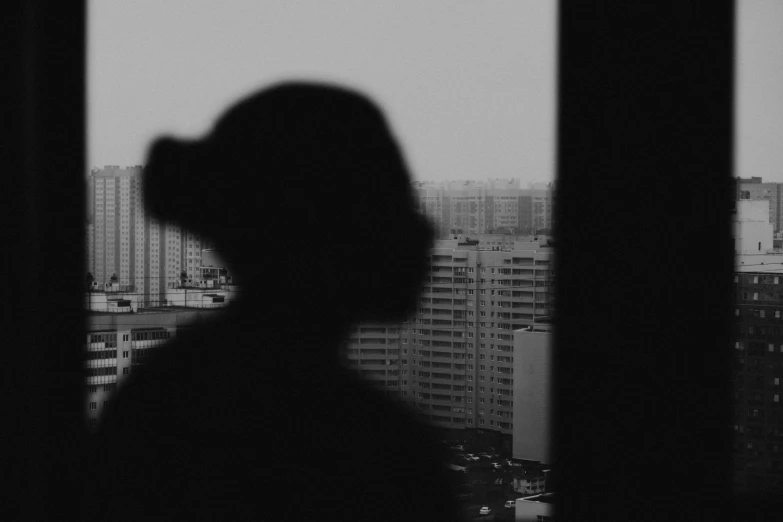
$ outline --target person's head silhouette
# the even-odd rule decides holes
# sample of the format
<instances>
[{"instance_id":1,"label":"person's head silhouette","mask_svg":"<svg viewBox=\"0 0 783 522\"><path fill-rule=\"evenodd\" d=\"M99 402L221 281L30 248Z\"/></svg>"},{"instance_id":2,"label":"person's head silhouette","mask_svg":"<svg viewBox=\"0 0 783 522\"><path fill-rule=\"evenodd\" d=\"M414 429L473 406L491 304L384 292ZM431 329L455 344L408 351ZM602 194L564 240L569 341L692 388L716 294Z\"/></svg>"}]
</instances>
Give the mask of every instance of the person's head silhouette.
<instances>
[{"instance_id":1,"label":"person's head silhouette","mask_svg":"<svg viewBox=\"0 0 783 522\"><path fill-rule=\"evenodd\" d=\"M267 88L237 103L221 116L208 136L195 142L164 138L155 141L150 149L145 181L145 200L152 215L213 239L246 290L243 304L280 310L281 315L300 310L299 321L319 320L302 314L317 313L319 318L344 324L372 320L393 321L405 319L415 308L419 287L427 271L427 258L434 234L431 224L417 210L405 161L380 109L364 96L346 88L308 83L284 83Z\"/></svg>"}]
</instances>

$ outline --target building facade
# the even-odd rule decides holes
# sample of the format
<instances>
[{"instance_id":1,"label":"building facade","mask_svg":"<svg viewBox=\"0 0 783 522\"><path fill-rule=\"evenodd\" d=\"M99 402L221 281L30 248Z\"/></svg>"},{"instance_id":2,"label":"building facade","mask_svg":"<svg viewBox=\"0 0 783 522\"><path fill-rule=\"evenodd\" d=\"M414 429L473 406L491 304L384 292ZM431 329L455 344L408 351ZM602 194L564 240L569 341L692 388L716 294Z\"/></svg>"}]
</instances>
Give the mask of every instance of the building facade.
<instances>
[{"instance_id":1,"label":"building facade","mask_svg":"<svg viewBox=\"0 0 783 522\"><path fill-rule=\"evenodd\" d=\"M97 426L100 416L111 399L112 393L119 388L136 367L143 364L150 355L176 337L181 330L210 317L217 311L186 308L167 307L146 309L136 313L93 312L88 315L87 332L84 348L85 353L86 387L85 417L91 427Z\"/></svg>"},{"instance_id":2,"label":"building facade","mask_svg":"<svg viewBox=\"0 0 783 522\"><path fill-rule=\"evenodd\" d=\"M456 234L474 235L492 233L523 234L535 234L542 230L551 230L553 225L554 189L552 183L541 183L529 184L527 188L521 188L519 179L491 179L479 181L472 180L456 181L428 182L416 181L413 185L421 211L430 218L435 225L438 239L445 239Z\"/></svg>"},{"instance_id":3,"label":"building facade","mask_svg":"<svg viewBox=\"0 0 783 522\"><path fill-rule=\"evenodd\" d=\"M165 299L165 291L171 283L179 280L182 270L191 278L198 278L201 250L209 246L204 239L175 225L158 221L147 213L143 199L144 170L141 165L123 168L116 166L107 166L92 170L88 178L88 222L87 227L88 269L99 284L107 283L114 274L121 285L126 285L142 296L147 305L162 303Z\"/></svg>"},{"instance_id":4,"label":"building facade","mask_svg":"<svg viewBox=\"0 0 783 522\"><path fill-rule=\"evenodd\" d=\"M480 243L462 243L458 240L438 240L430 253L430 272L422 292L417 312L406 323L389 325L359 325L353 332L344 349L346 364L391 394L401 397L427 422L441 428L456 430L470 429L495 431L509 442L514 428L514 364L516 356L513 332L550 317L554 306L552 288L552 248L538 242L517 242L507 249L483 248Z\"/></svg>"},{"instance_id":5,"label":"building facade","mask_svg":"<svg viewBox=\"0 0 783 522\"><path fill-rule=\"evenodd\" d=\"M765 220L768 213L769 200L742 199L736 202L736 213L734 224L736 262L734 278L734 353L733 376L734 422L733 427L734 477L736 490L742 492L783 492L783 408L781 404L783 369L783 251L773 248L772 224Z\"/></svg>"},{"instance_id":6,"label":"building facade","mask_svg":"<svg viewBox=\"0 0 783 522\"><path fill-rule=\"evenodd\" d=\"M752 177L750 178L736 178L738 200L747 199L756 201L760 200L769 201L769 206L768 210L769 216L769 221L772 225L775 234L783 230L783 214L781 207L781 203L783 203L783 183L768 182L764 183L761 177Z\"/></svg>"},{"instance_id":7,"label":"building facade","mask_svg":"<svg viewBox=\"0 0 783 522\"><path fill-rule=\"evenodd\" d=\"M552 369L552 348L551 325L536 325L532 331L514 331L514 347L515 359L514 366L516 378L513 393L514 417L523 420L514 424L512 454L513 458L545 464L552 463L550 428Z\"/></svg>"},{"instance_id":8,"label":"building facade","mask_svg":"<svg viewBox=\"0 0 783 522\"><path fill-rule=\"evenodd\" d=\"M556 493L545 493L516 499L515 513L514 522L552 522L556 520L554 511L556 499Z\"/></svg>"}]
</instances>

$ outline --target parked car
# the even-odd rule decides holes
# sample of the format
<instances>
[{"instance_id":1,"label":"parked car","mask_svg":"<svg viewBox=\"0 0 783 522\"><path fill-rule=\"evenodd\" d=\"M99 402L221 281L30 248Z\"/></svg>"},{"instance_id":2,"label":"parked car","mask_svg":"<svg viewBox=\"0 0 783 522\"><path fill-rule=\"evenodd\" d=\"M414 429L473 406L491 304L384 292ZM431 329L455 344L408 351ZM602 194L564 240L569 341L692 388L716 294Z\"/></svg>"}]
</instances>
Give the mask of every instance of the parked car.
<instances>
[{"instance_id":1,"label":"parked car","mask_svg":"<svg viewBox=\"0 0 783 522\"><path fill-rule=\"evenodd\" d=\"M504 507L507 508L515 508L516 502L513 500L508 500L510 501L506 501Z\"/></svg>"},{"instance_id":2,"label":"parked car","mask_svg":"<svg viewBox=\"0 0 783 522\"><path fill-rule=\"evenodd\" d=\"M490 515L492 511L491 510L488 506L482 506L479 511L479 515Z\"/></svg>"},{"instance_id":3,"label":"parked car","mask_svg":"<svg viewBox=\"0 0 783 522\"><path fill-rule=\"evenodd\" d=\"M493 470L500 470L504 467L499 463L494 463L492 464Z\"/></svg>"}]
</instances>

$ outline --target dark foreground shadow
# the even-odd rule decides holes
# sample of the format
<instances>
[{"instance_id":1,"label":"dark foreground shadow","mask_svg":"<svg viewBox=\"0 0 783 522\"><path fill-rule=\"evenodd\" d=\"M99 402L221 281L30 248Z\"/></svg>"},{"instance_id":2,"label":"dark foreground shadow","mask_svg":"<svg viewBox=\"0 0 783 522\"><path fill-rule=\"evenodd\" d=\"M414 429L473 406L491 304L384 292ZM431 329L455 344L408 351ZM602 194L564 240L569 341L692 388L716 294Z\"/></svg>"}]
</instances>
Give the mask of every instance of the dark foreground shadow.
<instances>
[{"instance_id":1,"label":"dark foreground shadow","mask_svg":"<svg viewBox=\"0 0 783 522\"><path fill-rule=\"evenodd\" d=\"M457 520L457 499L431 434L400 402L391 402L340 364L339 348L351 326L361 321L401 321L414 311L433 236L430 224L416 211L405 161L381 111L364 96L341 87L297 83L273 86L237 103L218 120L211 134L199 141L160 139L150 148L144 198L152 214L214 239L243 288L242 298L217 320L180 336L146 366L134 371L105 412L88 459L88 485L84 499L84 520L299 520L303 521L358 520Z\"/></svg>"}]
</instances>

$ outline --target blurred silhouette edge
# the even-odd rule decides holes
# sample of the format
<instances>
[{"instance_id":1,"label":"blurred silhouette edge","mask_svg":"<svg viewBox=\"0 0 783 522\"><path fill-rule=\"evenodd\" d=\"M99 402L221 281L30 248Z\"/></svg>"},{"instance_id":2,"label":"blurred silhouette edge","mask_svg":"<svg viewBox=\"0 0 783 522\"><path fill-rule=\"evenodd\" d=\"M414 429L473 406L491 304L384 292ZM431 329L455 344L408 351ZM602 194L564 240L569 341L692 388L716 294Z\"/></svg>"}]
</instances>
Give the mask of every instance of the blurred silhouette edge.
<instances>
[{"instance_id":1,"label":"blurred silhouette edge","mask_svg":"<svg viewBox=\"0 0 783 522\"><path fill-rule=\"evenodd\" d=\"M409 173L401 151L380 109L367 97L345 87L318 83L288 82L273 85L243 99L224 112L204 140L188 141L167 137L157 140L150 149L145 184L145 201L152 215L213 239L252 296L261 289L286 303L293 293L323 296L320 303L310 303L322 310L326 302L335 322L404 321L415 308L421 284L427 272L427 257L434 237L431 223L417 211ZM269 278L270 270L280 277Z\"/></svg>"},{"instance_id":2,"label":"blurred silhouette edge","mask_svg":"<svg viewBox=\"0 0 783 522\"><path fill-rule=\"evenodd\" d=\"M242 285L242 298L230 306L222 322L197 327L133 374L102 418L90 469L94 484L86 496L90 520L139 516L149 508L160 516L196 513L197 494L180 481L176 487L195 502L192 506L155 489L173 483L152 474L172 476L170 456L159 444L164 439L198 454L200 445L170 423L184 410L192 411L200 401L233 400L234 386L258 359L258 346L270 358L263 363L281 375L267 377L288 389L280 409L290 408L293 416L278 428L264 428L258 433L289 434L292 438L319 441L304 453L313 454L325 447L352 457L330 464L354 470L329 479L330 469L309 461L288 463L300 472L315 473L331 496L313 495L292 519L309 519L311 506L324 500L334 505L318 516L323 520L370 516L377 520L456 520L456 490L430 428L417 420L402 400L385 398L340 365L340 349L351 327L364 322L401 323L414 312L428 269L434 228L417 208L404 156L380 108L363 95L344 87L309 82L286 82L273 85L243 99L225 111L208 134L198 141L161 137L150 146L144 181L145 203L150 215L211 239ZM220 330L230 331L231 355L247 351L236 363L215 354ZM223 429L208 413L190 431ZM192 385L213 371L225 387ZM372 476L359 462L362 451L381 468ZM308 436L286 427L311 422ZM293 442L278 453L295 455ZM227 396L203 398L218 389ZM342 482L353 485L336 497ZM234 377L231 364L245 364ZM241 497L253 505L251 493ZM258 420L247 420L246 431ZM169 402L157 406L158 396ZM260 405L248 405L255 414ZM304 389L312 381L315 390Z\"/></svg>"}]
</instances>

